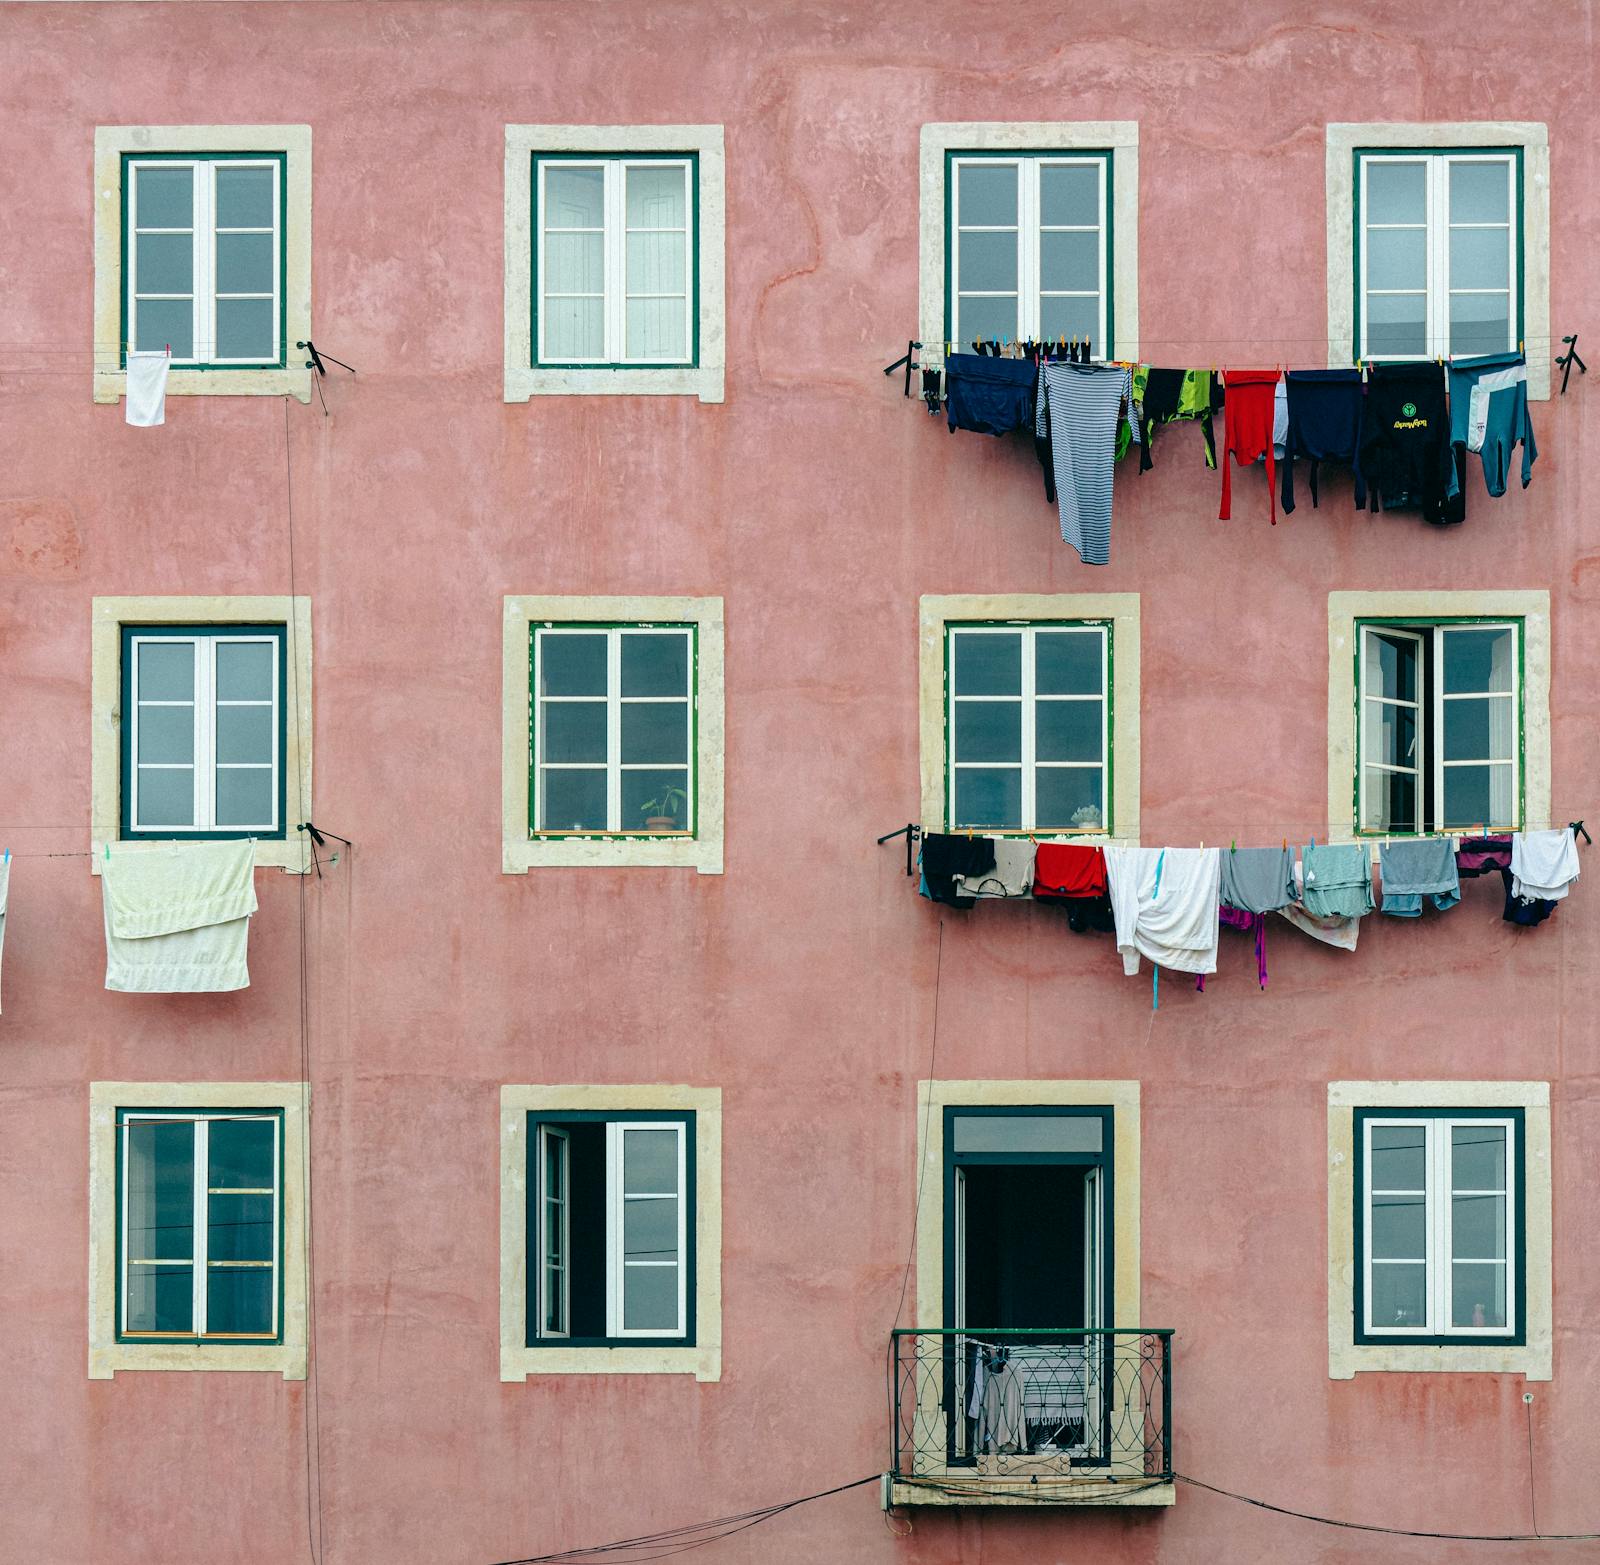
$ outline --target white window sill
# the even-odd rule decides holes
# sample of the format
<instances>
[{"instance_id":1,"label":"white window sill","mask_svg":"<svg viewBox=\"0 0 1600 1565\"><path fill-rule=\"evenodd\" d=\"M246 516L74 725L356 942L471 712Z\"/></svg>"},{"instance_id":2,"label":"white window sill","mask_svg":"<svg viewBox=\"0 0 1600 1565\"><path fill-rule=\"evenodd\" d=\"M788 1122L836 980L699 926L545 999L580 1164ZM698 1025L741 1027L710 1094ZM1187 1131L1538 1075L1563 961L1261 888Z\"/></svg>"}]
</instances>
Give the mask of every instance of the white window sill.
<instances>
[{"instance_id":1,"label":"white window sill","mask_svg":"<svg viewBox=\"0 0 1600 1565\"><path fill-rule=\"evenodd\" d=\"M286 1381L307 1379L307 1354L304 1345L268 1344L258 1346L170 1343L107 1343L90 1345L88 1379L111 1379L120 1372L145 1371L267 1372L281 1374Z\"/></svg>"},{"instance_id":2,"label":"white window sill","mask_svg":"<svg viewBox=\"0 0 1600 1565\"><path fill-rule=\"evenodd\" d=\"M290 396L303 403L309 403L312 395L312 370L291 366L286 368L243 370L172 369L169 373L166 391L168 397L195 396ZM124 397L126 390L126 372L117 370L96 370L94 378L94 402L99 403L116 403Z\"/></svg>"},{"instance_id":3,"label":"white window sill","mask_svg":"<svg viewBox=\"0 0 1600 1565\"><path fill-rule=\"evenodd\" d=\"M509 839L503 843L503 873L518 874L545 867L663 867L692 868L703 874L722 874L723 867L720 843L701 838L665 837L658 841L645 838L572 838Z\"/></svg>"},{"instance_id":4,"label":"white window sill","mask_svg":"<svg viewBox=\"0 0 1600 1565\"><path fill-rule=\"evenodd\" d=\"M502 1348L501 1382L518 1382L543 1374L692 1374L698 1382L718 1382L721 1377L721 1353L715 1345L684 1347L580 1347L568 1348L546 1347Z\"/></svg>"},{"instance_id":5,"label":"white window sill","mask_svg":"<svg viewBox=\"0 0 1600 1565\"><path fill-rule=\"evenodd\" d=\"M509 367L506 373L504 401L523 402L540 395L663 395L696 396L701 402L720 403L724 400L724 376L721 367L704 366L693 368L549 368Z\"/></svg>"}]
</instances>

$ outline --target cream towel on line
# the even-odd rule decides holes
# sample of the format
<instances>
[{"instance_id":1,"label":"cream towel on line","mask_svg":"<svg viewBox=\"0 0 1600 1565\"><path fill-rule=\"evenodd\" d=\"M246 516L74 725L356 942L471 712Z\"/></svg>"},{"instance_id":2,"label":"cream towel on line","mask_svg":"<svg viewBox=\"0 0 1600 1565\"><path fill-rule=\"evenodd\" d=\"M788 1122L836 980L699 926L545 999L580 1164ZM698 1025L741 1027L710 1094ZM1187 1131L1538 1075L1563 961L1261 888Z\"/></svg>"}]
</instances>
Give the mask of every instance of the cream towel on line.
<instances>
[{"instance_id":1,"label":"cream towel on line","mask_svg":"<svg viewBox=\"0 0 1600 1565\"><path fill-rule=\"evenodd\" d=\"M171 359L168 353L130 352L126 356L125 422L129 425L139 427L163 426L165 394Z\"/></svg>"},{"instance_id":2,"label":"cream towel on line","mask_svg":"<svg viewBox=\"0 0 1600 1565\"><path fill-rule=\"evenodd\" d=\"M1513 834L1511 864L1513 895L1537 900L1556 901L1566 897L1580 870L1575 834L1569 827L1551 830Z\"/></svg>"},{"instance_id":3,"label":"cream towel on line","mask_svg":"<svg viewBox=\"0 0 1600 1565\"><path fill-rule=\"evenodd\" d=\"M1220 855L1217 849L1107 847L1104 851L1117 943L1127 976L1138 974L1140 955L1170 970L1202 974L1216 972L1219 934Z\"/></svg>"},{"instance_id":4,"label":"cream towel on line","mask_svg":"<svg viewBox=\"0 0 1600 1565\"><path fill-rule=\"evenodd\" d=\"M107 950L106 988L134 992L218 992L248 987L247 946L249 918L258 908L253 883L254 842L248 840L167 844L149 848L133 844L114 844L101 870Z\"/></svg>"}]
</instances>

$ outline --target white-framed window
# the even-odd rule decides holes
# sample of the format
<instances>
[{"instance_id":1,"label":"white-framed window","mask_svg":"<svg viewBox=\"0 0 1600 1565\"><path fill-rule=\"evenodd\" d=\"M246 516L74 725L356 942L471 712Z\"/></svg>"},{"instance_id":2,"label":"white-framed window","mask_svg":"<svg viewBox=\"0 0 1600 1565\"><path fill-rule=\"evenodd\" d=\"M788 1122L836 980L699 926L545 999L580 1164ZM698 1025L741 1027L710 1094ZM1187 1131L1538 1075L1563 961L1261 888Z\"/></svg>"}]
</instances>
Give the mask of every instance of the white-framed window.
<instances>
[{"instance_id":1,"label":"white-framed window","mask_svg":"<svg viewBox=\"0 0 1600 1565\"><path fill-rule=\"evenodd\" d=\"M138 352L169 352L174 366L276 368L286 364L282 298L284 274L284 154L248 155L128 156L122 161L127 220L123 273L126 298L126 347Z\"/></svg>"},{"instance_id":2,"label":"white-framed window","mask_svg":"<svg viewBox=\"0 0 1600 1565\"><path fill-rule=\"evenodd\" d=\"M536 1253L529 1255L528 1345L693 1344L692 1150L694 1115L620 1114L529 1115L531 1209L538 1215L530 1234Z\"/></svg>"},{"instance_id":3,"label":"white-framed window","mask_svg":"<svg viewBox=\"0 0 1600 1565\"><path fill-rule=\"evenodd\" d=\"M1520 828L1523 818L1522 756L1523 628L1521 620L1475 620L1443 623L1358 621L1361 706L1358 741L1359 830L1376 833L1419 833L1476 828Z\"/></svg>"},{"instance_id":4,"label":"white-framed window","mask_svg":"<svg viewBox=\"0 0 1600 1565\"><path fill-rule=\"evenodd\" d=\"M1522 1152L1519 1111L1464 1113L1440 1109L1424 1111L1357 1110L1355 1120L1359 1151L1357 1199L1361 1218L1361 1257L1356 1341L1378 1342L1408 1339L1521 1341L1521 1234L1518 1208Z\"/></svg>"},{"instance_id":5,"label":"white-framed window","mask_svg":"<svg viewBox=\"0 0 1600 1565\"><path fill-rule=\"evenodd\" d=\"M951 289L945 337L958 346L973 340L1087 340L1103 354L1109 337L1112 226L1108 210L1112 152L988 153L952 152L947 155L946 175L950 206L948 275Z\"/></svg>"},{"instance_id":6,"label":"white-framed window","mask_svg":"<svg viewBox=\"0 0 1600 1565\"><path fill-rule=\"evenodd\" d=\"M123 630L124 748L123 837L284 835L283 692L287 652L285 626L124 626Z\"/></svg>"},{"instance_id":7,"label":"white-framed window","mask_svg":"<svg viewBox=\"0 0 1600 1565\"><path fill-rule=\"evenodd\" d=\"M695 721L697 626L544 624L532 626L531 668L533 689L531 831L536 834L696 833Z\"/></svg>"},{"instance_id":8,"label":"white-framed window","mask_svg":"<svg viewBox=\"0 0 1600 1565\"><path fill-rule=\"evenodd\" d=\"M119 1159L117 1330L119 1341L280 1342L283 1328L280 1292L282 1153L282 1114L275 1112L124 1108L116 1113Z\"/></svg>"},{"instance_id":9,"label":"white-framed window","mask_svg":"<svg viewBox=\"0 0 1600 1565\"><path fill-rule=\"evenodd\" d=\"M697 281L693 243L698 167L696 156L582 158L569 154L535 154L534 185L537 234L534 363L539 366L651 365L690 366L695 362Z\"/></svg>"},{"instance_id":10,"label":"white-framed window","mask_svg":"<svg viewBox=\"0 0 1600 1565\"><path fill-rule=\"evenodd\" d=\"M1112 626L1110 622L946 623L947 774L947 820L952 831L967 828L1005 831L1109 830L1111 753Z\"/></svg>"}]
</instances>

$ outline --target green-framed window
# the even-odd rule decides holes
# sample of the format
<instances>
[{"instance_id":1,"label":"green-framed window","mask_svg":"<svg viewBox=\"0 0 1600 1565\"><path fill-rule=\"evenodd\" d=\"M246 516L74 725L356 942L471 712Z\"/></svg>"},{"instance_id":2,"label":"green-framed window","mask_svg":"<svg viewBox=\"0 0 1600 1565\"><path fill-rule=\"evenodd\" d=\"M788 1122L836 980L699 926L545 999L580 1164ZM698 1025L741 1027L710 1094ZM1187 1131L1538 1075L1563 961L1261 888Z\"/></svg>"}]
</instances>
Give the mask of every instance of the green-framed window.
<instances>
[{"instance_id":1,"label":"green-framed window","mask_svg":"<svg viewBox=\"0 0 1600 1565\"><path fill-rule=\"evenodd\" d=\"M284 624L121 627L121 834L124 839L285 838L285 787L287 635Z\"/></svg>"},{"instance_id":2,"label":"green-framed window","mask_svg":"<svg viewBox=\"0 0 1600 1565\"><path fill-rule=\"evenodd\" d=\"M537 154L533 155L532 366L553 368L692 367L698 363L699 308L698 251L699 161L696 152L621 155Z\"/></svg>"},{"instance_id":3,"label":"green-framed window","mask_svg":"<svg viewBox=\"0 0 1600 1565\"><path fill-rule=\"evenodd\" d=\"M1357 752L1356 785L1358 830L1374 834L1414 834L1469 829L1518 829L1524 815L1524 627L1522 619L1456 619L1357 620Z\"/></svg>"},{"instance_id":4,"label":"green-framed window","mask_svg":"<svg viewBox=\"0 0 1600 1565\"><path fill-rule=\"evenodd\" d=\"M1114 339L1112 197L1113 153L1108 151L947 152L945 163L946 215L946 340L959 344L974 340L1028 340L1087 339L1101 354Z\"/></svg>"},{"instance_id":5,"label":"green-framed window","mask_svg":"<svg viewBox=\"0 0 1600 1565\"><path fill-rule=\"evenodd\" d=\"M1354 1114L1355 1341L1359 1343L1524 1343L1525 1337L1524 1111L1520 1108L1357 1109Z\"/></svg>"},{"instance_id":6,"label":"green-framed window","mask_svg":"<svg viewBox=\"0 0 1600 1565\"><path fill-rule=\"evenodd\" d=\"M193 368L281 368L287 363L284 300L286 288L286 153L127 154L122 157L122 351L169 353L173 364Z\"/></svg>"},{"instance_id":7,"label":"green-framed window","mask_svg":"<svg viewBox=\"0 0 1600 1565\"><path fill-rule=\"evenodd\" d=\"M946 817L951 830L1023 831L1112 830L1112 623L1098 621L946 622L945 630L946 758Z\"/></svg>"},{"instance_id":8,"label":"green-framed window","mask_svg":"<svg viewBox=\"0 0 1600 1565\"><path fill-rule=\"evenodd\" d=\"M566 1111L528 1114L528 1190L526 1342L528 1346L693 1346L695 1339L695 1112Z\"/></svg>"},{"instance_id":9,"label":"green-framed window","mask_svg":"<svg viewBox=\"0 0 1600 1565\"><path fill-rule=\"evenodd\" d=\"M698 628L693 624L568 624L532 625L530 656L530 833L535 836L697 835L697 728Z\"/></svg>"},{"instance_id":10,"label":"green-framed window","mask_svg":"<svg viewBox=\"0 0 1600 1565\"><path fill-rule=\"evenodd\" d=\"M1355 149L1355 358L1405 360L1517 351L1524 338L1523 152L1520 146L1443 150L1364 148Z\"/></svg>"},{"instance_id":11,"label":"green-framed window","mask_svg":"<svg viewBox=\"0 0 1600 1565\"><path fill-rule=\"evenodd\" d=\"M178 1109L118 1109L117 1332L119 1341L278 1343L282 1341L283 1192L282 1113L277 1110Z\"/></svg>"}]
</instances>

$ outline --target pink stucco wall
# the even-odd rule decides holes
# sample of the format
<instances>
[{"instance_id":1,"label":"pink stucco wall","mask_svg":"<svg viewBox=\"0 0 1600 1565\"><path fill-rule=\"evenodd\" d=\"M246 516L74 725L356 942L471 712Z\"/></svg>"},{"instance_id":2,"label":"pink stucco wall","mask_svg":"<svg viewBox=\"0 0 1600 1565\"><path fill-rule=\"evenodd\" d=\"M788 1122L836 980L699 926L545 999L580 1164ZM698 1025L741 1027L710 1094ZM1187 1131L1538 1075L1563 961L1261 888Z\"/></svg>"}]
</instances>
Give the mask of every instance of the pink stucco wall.
<instances>
[{"instance_id":1,"label":"pink stucco wall","mask_svg":"<svg viewBox=\"0 0 1600 1565\"><path fill-rule=\"evenodd\" d=\"M1541 119L1551 131L1553 331L1582 329L1600 277L1593 9L1588 3L1243 5L699 4L47 4L7 7L0 36L0 847L75 856L88 846L91 596L288 591L287 466L292 462L296 587L314 600L316 815L358 848L321 884L260 871L247 992L171 999L105 993L98 885L79 856L16 860L0 1046L0 1557L30 1564L287 1561L307 1554L306 1385L255 1374L86 1376L87 1083L104 1079L285 1079L300 1075L298 898L304 893L310 984L322 1537L330 1565L483 1565L744 1509L881 1471L889 1450L882 1367L913 1218L914 1082L928 1070L938 918L873 838L917 812L916 598L924 592L1121 590L1143 596L1143 840L1291 840L1326 830L1326 592L1335 588L1549 587L1553 601L1553 811L1596 815L1599 549L1584 490L1596 471L1595 378L1533 411L1542 455L1530 491L1473 503L1464 529L1351 513L1345 487L1270 531L1259 477L1242 476L1228 524L1190 436L1170 435L1149 475L1119 474L1112 566L1091 571L1061 546L1025 449L943 432L878 372L917 328L917 133L927 120L1138 119L1142 345L1159 362L1318 362L1325 329L1323 125L1330 120ZM1422 1530L1525 1531L1530 1521L1523 1383L1513 1376L1327 1376L1325 1083L1338 1078L1518 1077L1553 1083L1556 1379L1533 1389L1539 1523L1548 1531L1598 1529L1600 1254L1584 1216L1600 1201L1600 1034L1588 990L1600 945L1591 887L1532 933L1500 924L1497 892L1478 882L1447 921L1366 925L1354 958L1274 929L1265 995L1236 941L1206 996L1124 980L1107 941L1073 940L1047 909L946 916L937 1061L941 1077L1137 1078L1144 1084L1143 1322L1177 1329L1175 1436L1180 1471L1298 1508ZM725 1089L724 1374L718 1385L675 1376L498 1380L497 1091L502 1082L712 1083ZM92 142L97 123L309 123L314 128L314 334L361 373L327 382L330 413L274 399L174 399L164 430L134 430L90 399ZM727 603L727 872L499 869L501 595L524 592L722 594ZM502 134L507 122L725 124L728 167L728 400L501 398ZM705 1556L720 1561L1406 1561L1455 1557L1446 1546L1319 1530L1189 1490L1165 1513L930 1514L886 1526L870 1487L798 1511Z\"/></svg>"}]
</instances>

